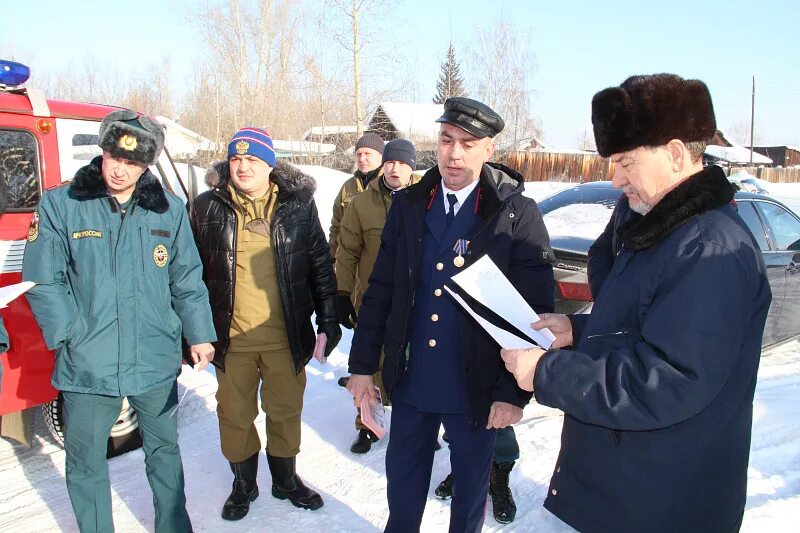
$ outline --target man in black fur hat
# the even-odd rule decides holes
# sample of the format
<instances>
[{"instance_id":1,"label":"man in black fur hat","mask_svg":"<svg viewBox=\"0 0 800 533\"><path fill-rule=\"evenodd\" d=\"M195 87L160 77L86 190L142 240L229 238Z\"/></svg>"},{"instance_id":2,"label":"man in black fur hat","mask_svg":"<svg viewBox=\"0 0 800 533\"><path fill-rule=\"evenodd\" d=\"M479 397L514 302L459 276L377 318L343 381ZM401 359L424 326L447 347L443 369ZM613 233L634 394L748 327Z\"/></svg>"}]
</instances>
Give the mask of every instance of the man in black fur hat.
<instances>
[{"instance_id":1,"label":"man in black fur hat","mask_svg":"<svg viewBox=\"0 0 800 533\"><path fill-rule=\"evenodd\" d=\"M612 253L590 268L599 289L591 315L544 315L534 328L548 327L557 337L550 350L504 350L502 356L523 389L534 391L537 402L565 411L561 449L544 506L571 526L582 531L739 531L744 513L754 393L763 332L771 295L758 245L731 203L734 192L720 167L702 167L703 148L716 129L710 94L704 83L667 74L634 77L596 94L591 107L597 150L615 163L614 185L625 191L612 219Z\"/></svg>"},{"instance_id":2,"label":"man in black fur hat","mask_svg":"<svg viewBox=\"0 0 800 533\"><path fill-rule=\"evenodd\" d=\"M51 384L63 394L67 424L65 432L66 484L80 532L113 532L111 494L106 457L108 436L120 413L124 397L137 413L155 509L155 532L188 533L192 527L185 506L184 484L175 413L178 403L176 377L180 371L182 337L186 340L193 362L202 370L213 357L215 336L206 288L183 200L165 191L148 167L157 161L165 140L160 124L131 110L116 110L105 117L100 126L98 143L104 152L78 171L72 182L45 192L29 227L23 265L23 279L37 283L26 295L48 348L56 351Z\"/></svg>"},{"instance_id":3,"label":"man in black fur hat","mask_svg":"<svg viewBox=\"0 0 800 533\"><path fill-rule=\"evenodd\" d=\"M243 128L233 135L228 147L228 160L212 169L216 179L210 190L197 197L192 208L192 225L203 263L218 340L215 344L218 388L217 395L221 449L234 475L232 490L222 509L223 520L242 520L259 493L256 481L261 442L254 422L259 413L259 387L262 407L267 416L267 461L272 477L272 495L305 509L316 510L324 504L322 498L296 475L295 464L301 441L301 415L306 382L305 367L311 358L316 339L310 314L316 313L317 333L326 340L323 354L327 356L342 337L336 313L337 291L325 235L321 227L313 197L315 186L313 179L287 163L277 162L270 135L261 128Z\"/></svg>"}]
</instances>

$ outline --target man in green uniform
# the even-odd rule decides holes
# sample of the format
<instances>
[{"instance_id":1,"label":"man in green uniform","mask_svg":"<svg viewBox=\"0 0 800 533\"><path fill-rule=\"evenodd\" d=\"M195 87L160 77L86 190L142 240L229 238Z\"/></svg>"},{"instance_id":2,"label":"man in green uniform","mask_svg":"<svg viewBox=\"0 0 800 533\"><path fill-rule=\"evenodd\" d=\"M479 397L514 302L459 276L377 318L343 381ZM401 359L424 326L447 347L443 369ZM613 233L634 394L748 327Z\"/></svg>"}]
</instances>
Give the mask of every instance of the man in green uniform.
<instances>
[{"instance_id":1,"label":"man in green uniform","mask_svg":"<svg viewBox=\"0 0 800 533\"><path fill-rule=\"evenodd\" d=\"M177 420L173 412L178 402L176 379L181 367L181 336L185 338L197 368L204 368L213 357L215 335L202 270L183 201L164 190L147 166L156 163L165 139L159 124L129 109L111 112L101 123L98 143L104 152L76 172L73 182L44 193L29 230L23 265L23 279L37 283L26 295L48 347L56 351L52 385L63 392L66 412L66 483L80 532L113 532L110 486L106 457L108 435L119 414L124 396L137 412L142 433L147 476L153 493L157 532L191 532L191 525L185 506L183 471L177 439Z\"/></svg>"},{"instance_id":2,"label":"man in green uniform","mask_svg":"<svg viewBox=\"0 0 800 533\"><path fill-rule=\"evenodd\" d=\"M341 221L336 259L337 285L339 296L339 322L344 327L350 329L355 325L358 310L380 248L382 231L395 192L419 181L419 176L412 174L416 167L416 153L412 143L404 139L394 139L385 145L382 158L382 178L371 180L365 191L352 198ZM355 424L358 434L350 449L354 453L366 453L379 438L361 423L360 412L356 417ZM383 388L380 370L374 375L376 385L380 388L383 401L387 402L388 398Z\"/></svg>"}]
</instances>

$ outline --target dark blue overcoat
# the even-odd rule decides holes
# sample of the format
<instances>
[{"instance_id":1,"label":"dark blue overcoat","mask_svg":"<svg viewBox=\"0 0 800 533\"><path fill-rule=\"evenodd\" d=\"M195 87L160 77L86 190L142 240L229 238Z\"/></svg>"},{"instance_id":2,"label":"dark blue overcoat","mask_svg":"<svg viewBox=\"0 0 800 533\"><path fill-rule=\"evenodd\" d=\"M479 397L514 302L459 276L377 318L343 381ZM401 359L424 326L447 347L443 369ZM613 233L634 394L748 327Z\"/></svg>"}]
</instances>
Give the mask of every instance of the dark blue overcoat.
<instances>
[{"instance_id":1,"label":"dark blue overcoat","mask_svg":"<svg viewBox=\"0 0 800 533\"><path fill-rule=\"evenodd\" d=\"M618 254L605 255L607 268L591 314L572 317L575 349L548 351L537 367L534 384L537 402L565 411L561 448L544 506L580 531L642 532L646 531L717 532L738 530L744 510L754 395L763 331L771 296L759 247L731 204L733 192L720 168L710 167L675 188L644 217L631 216L627 201L621 202L615 214L625 223L617 226Z\"/></svg>"},{"instance_id":2,"label":"dark blue overcoat","mask_svg":"<svg viewBox=\"0 0 800 533\"><path fill-rule=\"evenodd\" d=\"M382 236L381 246L360 311L349 360L349 371L354 374L372 375L378 367L382 347L386 347L383 367L383 381L389 396L408 370L411 312L419 277L419 260L424 232L425 216L441 180L438 168L434 167L426 173L421 181L396 194ZM549 238L536 202L522 195L524 179L518 173L502 165L486 164L481 172L476 205L465 205L462 209L475 209L481 220L467 238L470 242L465 267L487 253L536 312L551 311L554 306L554 285ZM500 401L523 407L530 401L531 394L519 388L513 377L505 368L499 354L500 347L463 311L461 322L452 335L462 335L463 369L467 389L469 417L472 425L485 427L492 402Z\"/></svg>"}]
</instances>

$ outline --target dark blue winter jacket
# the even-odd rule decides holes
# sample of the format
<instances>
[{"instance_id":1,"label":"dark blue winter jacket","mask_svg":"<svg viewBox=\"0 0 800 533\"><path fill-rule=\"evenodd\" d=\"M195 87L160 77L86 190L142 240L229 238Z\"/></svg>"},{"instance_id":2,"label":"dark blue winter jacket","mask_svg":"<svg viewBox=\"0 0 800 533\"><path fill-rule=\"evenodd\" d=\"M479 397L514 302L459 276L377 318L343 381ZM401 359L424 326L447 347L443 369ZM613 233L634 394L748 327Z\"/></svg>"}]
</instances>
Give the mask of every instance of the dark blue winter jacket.
<instances>
[{"instance_id":1,"label":"dark blue winter jacket","mask_svg":"<svg viewBox=\"0 0 800 533\"><path fill-rule=\"evenodd\" d=\"M670 191L645 217L631 216L626 201L620 205L622 225L618 229L621 245L590 314L572 317L575 349L548 351L537 367L534 384L537 402L565 411L562 445L544 507L578 530L604 532L703 531L738 531L745 504L753 400L764 325L771 298L762 256L750 232L730 202L734 193L721 170L711 166Z\"/></svg>"},{"instance_id":2,"label":"dark blue winter jacket","mask_svg":"<svg viewBox=\"0 0 800 533\"><path fill-rule=\"evenodd\" d=\"M420 268L432 268L419 265L427 210L432 208L432 200L442 179L437 167L426 173L420 182L396 193L382 236L381 246L363 301L350 352L349 369L352 374L373 375L378 368L382 349L385 345L385 360L382 372L383 382L390 397L397 383L407 377L412 308L418 284ZM518 173L501 165L486 164L481 172L476 205L462 208L475 209L480 221L468 237L469 247L463 269L487 253L536 312L550 312L554 306L554 285L549 238L536 202L521 195L524 180ZM461 325L451 333L462 336L464 377L466 381L468 409L472 425L485 427L491 403L499 401L523 407L529 402L532 395L518 387L513 377L505 368L496 342L462 310Z\"/></svg>"}]
</instances>

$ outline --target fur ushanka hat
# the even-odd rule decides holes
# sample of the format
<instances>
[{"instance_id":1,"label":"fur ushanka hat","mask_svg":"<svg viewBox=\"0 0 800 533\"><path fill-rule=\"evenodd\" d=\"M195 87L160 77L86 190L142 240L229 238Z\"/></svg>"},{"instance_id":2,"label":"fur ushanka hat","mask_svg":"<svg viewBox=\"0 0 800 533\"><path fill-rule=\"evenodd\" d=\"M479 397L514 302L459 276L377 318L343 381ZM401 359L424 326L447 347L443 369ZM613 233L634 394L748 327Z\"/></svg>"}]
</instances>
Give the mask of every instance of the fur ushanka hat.
<instances>
[{"instance_id":1,"label":"fur ushanka hat","mask_svg":"<svg viewBox=\"0 0 800 533\"><path fill-rule=\"evenodd\" d=\"M146 165L151 165L156 163L164 145L164 131L160 125L145 115L141 115L134 111L126 109L122 109L109 113L100 124L98 146L111 155Z\"/></svg>"},{"instance_id":2,"label":"fur ushanka hat","mask_svg":"<svg viewBox=\"0 0 800 533\"><path fill-rule=\"evenodd\" d=\"M634 75L617 87L610 87L595 94L592 101L592 120L596 145L599 155L606 157L643 146L661 146L673 139L689 142L709 140L717 130L711 97L707 87L702 81L693 79L686 80L674 74Z\"/></svg>"}]
</instances>

